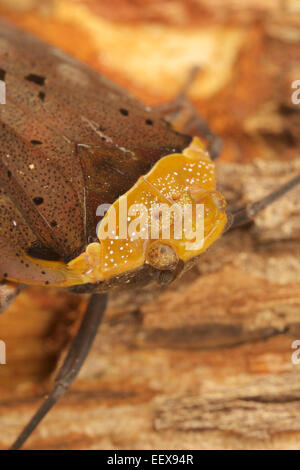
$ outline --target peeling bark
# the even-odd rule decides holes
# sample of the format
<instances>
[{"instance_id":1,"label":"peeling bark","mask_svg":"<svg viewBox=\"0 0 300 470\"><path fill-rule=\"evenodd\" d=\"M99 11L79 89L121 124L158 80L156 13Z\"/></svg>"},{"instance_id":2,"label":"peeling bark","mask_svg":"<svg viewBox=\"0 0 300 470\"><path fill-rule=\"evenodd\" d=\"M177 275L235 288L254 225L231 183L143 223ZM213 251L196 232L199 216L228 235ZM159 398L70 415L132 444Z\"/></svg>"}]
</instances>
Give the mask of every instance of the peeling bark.
<instances>
[{"instance_id":1,"label":"peeling bark","mask_svg":"<svg viewBox=\"0 0 300 470\"><path fill-rule=\"evenodd\" d=\"M168 429L182 431L194 431L217 430L238 434L253 439L268 439L273 435L277 433L300 431L300 397L299 372L278 377L274 377L254 382L240 388L220 390L216 393L194 397L184 397L166 400L162 403L155 421L155 429L159 431Z\"/></svg>"}]
</instances>

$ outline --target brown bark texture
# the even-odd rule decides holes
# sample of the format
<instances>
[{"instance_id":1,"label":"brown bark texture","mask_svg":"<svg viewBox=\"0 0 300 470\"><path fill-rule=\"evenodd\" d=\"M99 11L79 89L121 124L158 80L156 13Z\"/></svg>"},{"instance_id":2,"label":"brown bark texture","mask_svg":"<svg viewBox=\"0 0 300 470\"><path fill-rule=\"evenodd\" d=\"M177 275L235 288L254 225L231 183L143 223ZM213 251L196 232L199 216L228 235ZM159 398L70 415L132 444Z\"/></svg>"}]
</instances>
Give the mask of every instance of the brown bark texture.
<instances>
[{"instance_id":1,"label":"brown bark texture","mask_svg":"<svg viewBox=\"0 0 300 470\"><path fill-rule=\"evenodd\" d=\"M163 288L153 284L137 290L114 291L110 297L107 314L86 363L72 388L38 428L26 445L26 449L300 449L300 366L294 341L300 339L300 188L296 188L257 217L253 223L227 233L204 254L196 266L170 286ZM297 0L286 2L217 0L135 1L18 1L0 0L0 14L76 56L119 83L150 105L163 103L175 96L194 65L201 68L189 92L189 97L224 143L224 151L217 164L219 187L230 205L237 206L260 198L300 172L300 106L292 103L292 82L300 79L300 12ZM0 366L0 449L7 448L31 416L51 386L53 375L79 325L88 299L62 290L32 287L23 290L0 318L0 339L6 343L7 364Z\"/></svg>"}]
</instances>

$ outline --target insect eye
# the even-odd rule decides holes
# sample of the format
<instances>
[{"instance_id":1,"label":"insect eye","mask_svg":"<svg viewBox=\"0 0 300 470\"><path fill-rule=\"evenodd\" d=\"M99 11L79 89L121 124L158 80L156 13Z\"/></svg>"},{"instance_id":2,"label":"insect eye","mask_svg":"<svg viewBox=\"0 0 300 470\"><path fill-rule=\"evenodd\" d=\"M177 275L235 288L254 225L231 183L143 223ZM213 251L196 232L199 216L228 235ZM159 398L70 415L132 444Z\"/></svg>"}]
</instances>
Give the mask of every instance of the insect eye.
<instances>
[{"instance_id":1,"label":"insect eye","mask_svg":"<svg viewBox=\"0 0 300 470\"><path fill-rule=\"evenodd\" d=\"M153 267L160 270L170 270L174 269L178 263L179 259L175 250L172 246L159 242L153 242L150 246L147 252L146 257L146 261Z\"/></svg>"}]
</instances>

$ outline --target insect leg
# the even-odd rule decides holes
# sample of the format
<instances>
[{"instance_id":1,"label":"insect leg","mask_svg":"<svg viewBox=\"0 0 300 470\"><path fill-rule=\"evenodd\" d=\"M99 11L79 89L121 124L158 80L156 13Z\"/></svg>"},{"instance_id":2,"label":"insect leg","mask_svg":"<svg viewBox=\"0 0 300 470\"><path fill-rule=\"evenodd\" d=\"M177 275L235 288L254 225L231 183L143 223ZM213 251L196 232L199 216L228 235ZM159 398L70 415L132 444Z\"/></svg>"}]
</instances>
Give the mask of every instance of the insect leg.
<instances>
[{"instance_id":1,"label":"insect leg","mask_svg":"<svg viewBox=\"0 0 300 470\"><path fill-rule=\"evenodd\" d=\"M215 135L204 120L199 114L196 108L187 97L187 92L199 71L199 67L194 67L188 76L186 81L177 96L172 101L163 104L156 107L159 113L163 115L165 119L171 123L175 129L183 133L193 136L198 136L204 138L207 142L207 149L212 159L215 160L219 157L222 149L222 142L221 138Z\"/></svg>"},{"instance_id":2,"label":"insect leg","mask_svg":"<svg viewBox=\"0 0 300 470\"><path fill-rule=\"evenodd\" d=\"M237 208L229 209L227 213L229 221L227 227L227 231L244 224L249 222L253 219L256 214L263 210L271 204L300 183L300 175L297 176L288 181L287 183L281 186L277 189L260 200L253 203L250 203L245 206Z\"/></svg>"},{"instance_id":3,"label":"insect leg","mask_svg":"<svg viewBox=\"0 0 300 470\"><path fill-rule=\"evenodd\" d=\"M1 281L0 284L0 313L2 313L7 309L10 304L17 296L24 286L12 282L6 281Z\"/></svg>"},{"instance_id":4,"label":"insect leg","mask_svg":"<svg viewBox=\"0 0 300 470\"><path fill-rule=\"evenodd\" d=\"M78 373L90 349L97 332L99 326L103 318L107 302L107 294L93 294L90 299L84 318L71 346L67 356L55 380L55 385L53 389L44 401L38 410L13 444L10 450L16 450L21 448L24 443L32 433L43 418L70 386Z\"/></svg>"}]
</instances>

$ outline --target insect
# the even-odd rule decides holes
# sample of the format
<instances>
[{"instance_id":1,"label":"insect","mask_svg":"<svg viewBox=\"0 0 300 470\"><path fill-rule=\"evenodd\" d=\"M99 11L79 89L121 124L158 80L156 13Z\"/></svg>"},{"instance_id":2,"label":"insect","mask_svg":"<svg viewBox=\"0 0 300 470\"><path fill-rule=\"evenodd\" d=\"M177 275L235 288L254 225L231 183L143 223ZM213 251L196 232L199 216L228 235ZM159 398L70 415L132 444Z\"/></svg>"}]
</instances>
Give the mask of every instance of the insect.
<instances>
[{"instance_id":1,"label":"insect","mask_svg":"<svg viewBox=\"0 0 300 470\"><path fill-rule=\"evenodd\" d=\"M134 287L155 280L161 284L169 283L194 264L202 253L228 229L250 220L254 215L300 182L299 175L262 200L237 210L227 208L223 196L216 191L215 162L220 150L219 142L200 118L196 116L191 106L187 106L185 118L176 110L176 102L164 112L170 123L157 112L145 106L109 80L55 48L1 21L0 26L0 79L6 83L6 104L0 108L0 253L0 306L4 309L24 285L58 286L68 288L75 293L92 293L84 319L56 380L55 387L13 445L12 449L20 448L42 419L74 380L91 346L105 311L108 291L123 286ZM103 239L99 235L114 210L120 216L125 196L128 203L150 208L151 217L146 215L147 228L156 221L161 229L161 216L152 218L152 203L163 203L168 207L175 203L180 207L203 205L202 219L204 226L202 241L192 251L189 247L190 239L185 232L181 238L136 238L133 232L129 233L130 217L125 218L126 235L120 238L115 231ZM111 205L105 215L97 210L104 204ZM197 220L195 215L190 215L191 227L195 228Z\"/></svg>"}]
</instances>

